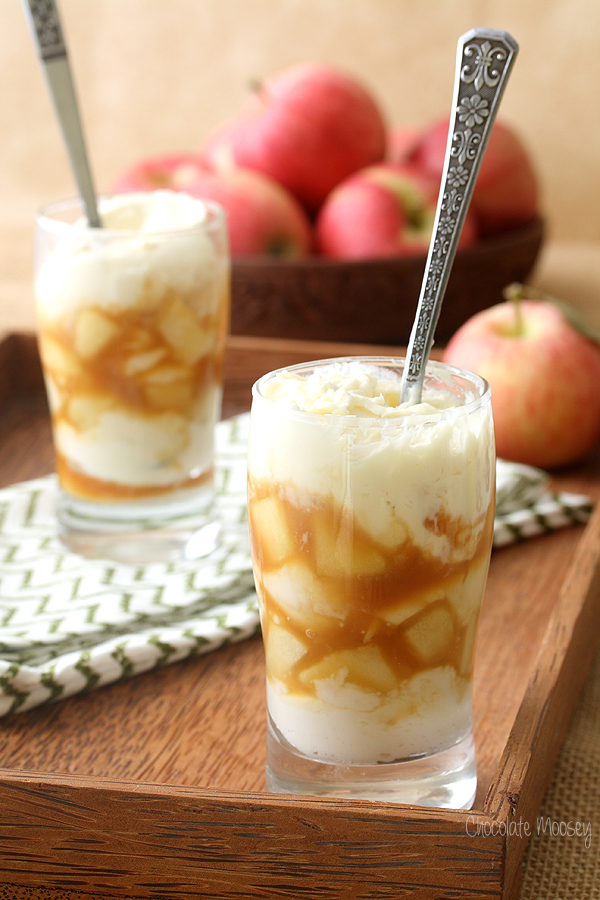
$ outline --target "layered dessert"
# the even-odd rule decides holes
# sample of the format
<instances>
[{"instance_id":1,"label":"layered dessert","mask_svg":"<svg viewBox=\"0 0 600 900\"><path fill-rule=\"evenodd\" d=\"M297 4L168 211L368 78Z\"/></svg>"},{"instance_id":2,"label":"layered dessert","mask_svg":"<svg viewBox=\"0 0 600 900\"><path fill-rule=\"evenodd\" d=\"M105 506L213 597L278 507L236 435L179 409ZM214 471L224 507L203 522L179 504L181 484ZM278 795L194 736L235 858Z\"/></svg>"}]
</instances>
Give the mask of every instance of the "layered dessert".
<instances>
[{"instance_id":1,"label":"layered dessert","mask_svg":"<svg viewBox=\"0 0 600 900\"><path fill-rule=\"evenodd\" d=\"M401 363L375 359L338 361L289 368L266 376L255 386L248 458L249 522L266 657L268 713L276 736L304 757L341 765L380 765L436 753L461 742L471 731L471 687L475 638L493 537L495 466L490 394L483 380L434 363L429 365L421 404L401 404Z\"/></svg>"},{"instance_id":2,"label":"layered dessert","mask_svg":"<svg viewBox=\"0 0 600 900\"><path fill-rule=\"evenodd\" d=\"M46 231L54 236L54 244L39 263L36 281L36 305L40 350L52 419L58 474L62 488L75 498L100 504L140 501L198 487L212 477L214 423L220 412L223 352L229 311L229 274L227 250L217 232L211 234L211 207L182 193L157 191L116 196L100 205L103 229L91 229L82 221L69 225L46 221Z\"/></svg>"}]
</instances>

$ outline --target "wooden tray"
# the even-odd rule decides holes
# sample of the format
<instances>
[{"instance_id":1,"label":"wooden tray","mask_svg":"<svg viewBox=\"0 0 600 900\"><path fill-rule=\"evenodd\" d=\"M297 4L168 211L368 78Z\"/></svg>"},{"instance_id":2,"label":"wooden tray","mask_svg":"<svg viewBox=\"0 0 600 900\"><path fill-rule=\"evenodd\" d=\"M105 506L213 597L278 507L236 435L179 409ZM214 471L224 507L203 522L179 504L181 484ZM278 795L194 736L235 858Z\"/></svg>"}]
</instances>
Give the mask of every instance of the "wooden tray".
<instances>
[{"instance_id":1,"label":"wooden tray","mask_svg":"<svg viewBox=\"0 0 600 900\"><path fill-rule=\"evenodd\" d=\"M475 673L475 728L480 784L474 810L465 812L341 800L322 800L266 794L264 778L265 709L262 646L258 638L99 689L0 720L0 880L0 896L9 900L88 900L92 898L339 898L410 897L510 898L517 891L523 851L600 636L600 509L589 522L494 552L481 622ZM49 425L35 343L30 335L12 335L0 342L0 481L2 485L47 473L53 466ZM366 347L231 337L226 366L225 415L249 408L250 384L258 375L281 364L365 351ZM556 486L600 497L600 458L556 478Z\"/></svg>"}]
</instances>

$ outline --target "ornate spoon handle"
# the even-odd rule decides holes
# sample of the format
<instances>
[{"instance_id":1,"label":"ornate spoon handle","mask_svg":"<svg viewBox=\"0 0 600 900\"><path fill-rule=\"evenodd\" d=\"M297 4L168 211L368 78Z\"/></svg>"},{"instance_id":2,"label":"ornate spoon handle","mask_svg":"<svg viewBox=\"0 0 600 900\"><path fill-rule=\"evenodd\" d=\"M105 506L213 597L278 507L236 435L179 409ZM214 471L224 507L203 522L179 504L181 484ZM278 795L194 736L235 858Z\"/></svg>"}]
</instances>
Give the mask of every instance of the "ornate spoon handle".
<instances>
[{"instance_id":1,"label":"ornate spoon handle","mask_svg":"<svg viewBox=\"0 0 600 900\"><path fill-rule=\"evenodd\" d=\"M508 32L479 28L462 35L458 43L453 105L446 155L435 220L416 316L409 342L402 388L402 401L420 402L425 369L433 342L434 333L460 235L481 163L501 98L518 51L518 45Z\"/></svg>"},{"instance_id":2,"label":"ornate spoon handle","mask_svg":"<svg viewBox=\"0 0 600 900\"><path fill-rule=\"evenodd\" d=\"M64 138L81 197L84 203L89 224L93 227L100 227L95 195L74 88L58 11L54 0L21 0L23 5L33 38L37 45L49 88L62 129Z\"/></svg>"}]
</instances>

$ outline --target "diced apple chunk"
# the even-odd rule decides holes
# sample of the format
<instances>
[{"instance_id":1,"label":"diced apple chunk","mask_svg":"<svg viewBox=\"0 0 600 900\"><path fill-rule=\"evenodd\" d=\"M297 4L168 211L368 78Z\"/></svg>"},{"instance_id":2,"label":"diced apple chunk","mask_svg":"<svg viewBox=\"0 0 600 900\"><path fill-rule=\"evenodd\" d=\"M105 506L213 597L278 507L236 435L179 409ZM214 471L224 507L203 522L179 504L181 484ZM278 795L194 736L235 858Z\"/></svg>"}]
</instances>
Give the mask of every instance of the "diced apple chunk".
<instances>
[{"instance_id":1,"label":"diced apple chunk","mask_svg":"<svg viewBox=\"0 0 600 900\"><path fill-rule=\"evenodd\" d=\"M131 377L140 373L148 371L158 364L165 355L167 351L164 347L157 347L149 350L133 354L126 359L124 366L124 372L127 377Z\"/></svg>"},{"instance_id":2,"label":"diced apple chunk","mask_svg":"<svg viewBox=\"0 0 600 900\"><path fill-rule=\"evenodd\" d=\"M350 571L356 576L371 576L381 574L385 569L385 558L376 550L370 547L357 545L355 544L352 549L351 554L352 561Z\"/></svg>"},{"instance_id":3,"label":"diced apple chunk","mask_svg":"<svg viewBox=\"0 0 600 900\"><path fill-rule=\"evenodd\" d=\"M381 512L375 508L371 513L365 524L369 531L374 537L378 544L388 550L400 548L408 539L410 535L409 529L404 521L393 513L385 516L381 516Z\"/></svg>"},{"instance_id":4,"label":"diced apple chunk","mask_svg":"<svg viewBox=\"0 0 600 900\"><path fill-rule=\"evenodd\" d=\"M180 382L186 380L189 376L189 369L183 365L171 364L164 364L152 369L144 374L143 379L146 384L171 384L175 382Z\"/></svg>"},{"instance_id":5,"label":"diced apple chunk","mask_svg":"<svg viewBox=\"0 0 600 900\"><path fill-rule=\"evenodd\" d=\"M192 384L189 378L189 371L184 365L170 364L164 364L156 367L140 375L144 388L144 392L148 401L153 407L161 409L172 409L183 410L189 407L193 399L193 391Z\"/></svg>"},{"instance_id":6,"label":"diced apple chunk","mask_svg":"<svg viewBox=\"0 0 600 900\"><path fill-rule=\"evenodd\" d=\"M97 355L120 331L118 324L100 310L91 308L81 310L77 316L75 325L74 342L75 351L82 358L89 359Z\"/></svg>"},{"instance_id":7,"label":"diced apple chunk","mask_svg":"<svg viewBox=\"0 0 600 900\"><path fill-rule=\"evenodd\" d=\"M407 625L404 632L409 645L416 656L425 663L429 663L447 650L453 638L454 626L452 616L447 608L441 605L437 605L428 609Z\"/></svg>"},{"instance_id":8,"label":"diced apple chunk","mask_svg":"<svg viewBox=\"0 0 600 900\"><path fill-rule=\"evenodd\" d=\"M276 624L271 620L268 625L268 631L265 646L266 669L269 676L281 680L285 680L293 666L306 654L306 647L299 639L288 630Z\"/></svg>"},{"instance_id":9,"label":"diced apple chunk","mask_svg":"<svg viewBox=\"0 0 600 900\"><path fill-rule=\"evenodd\" d=\"M477 618L483 597L486 583L489 561L487 556L475 565L470 566L466 577L457 582L448 593L448 597L459 622L464 625Z\"/></svg>"},{"instance_id":10,"label":"diced apple chunk","mask_svg":"<svg viewBox=\"0 0 600 900\"><path fill-rule=\"evenodd\" d=\"M112 406L113 402L109 396L100 394L75 394L70 399L68 405L68 415L70 420L76 428L84 429L88 429L96 425L100 416L108 409Z\"/></svg>"},{"instance_id":11,"label":"diced apple chunk","mask_svg":"<svg viewBox=\"0 0 600 900\"><path fill-rule=\"evenodd\" d=\"M382 573L385 568L385 559L376 549L363 542L353 540L352 530L341 527L336 530L319 516L315 516L312 524L313 536L313 541L316 557L316 567L320 574L329 577L358 576L370 576Z\"/></svg>"},{"instance_id":12,"label":"diced apple chunk","mask_svg":"<svg viewBox=\"0 0 600 900\"><path fill-rule=\"evenodd\" d=\"M396 626L400 625L437 601L443 601L446 597L448 581L444 580L443 586L435 586L415 592L412 596L393 599L390 604L379 614L385 621Z\"/></svg>"},{"instance_id":13,"label":"diced apple chunk","mask_svg":"<svg viewBox=\"0 0 600 900\"><path fill-rule=\"evenodd\" d=\"M149 384L145 386L144 392L148 401L153 407L167 410L172 409L184 409L188 407L192 399L192 389L191 384L187 381L162 384Z\"/></svg>"},{"instance_id":14,"label":"diced apple chunk","mask_svg":"<svg viewBox=\"0 0 600 900\"><path fill-rule=\"evenodd\" d=\"M250 505L250 513L256 541L260 544L261 551L271 564L278 565L293 554L295 549L293 539L284 510L280 501L274 496L268 496L258 500L254 500Z\"/></svg>"},{"instance_id":15,"label":"diced apple chunk","mask_svg":"<svg viewBox=\"0 0 600 900\"><path fill-rule=\"evenodd\" d=\"M427 601L420 597L402 601L381 611L379 615L388 623L397 626L421 612L427 606Z\"/></svg>"},{"instance_id":16,"label":"diced apple chunk","mask_svg":"<svg viewBox=\"0 0 600 900\"><path fill-rule=\"evenodd\" d=\"M323 628L331 627L331 621L329 617L338 615L329 596L320 580L316 578L308 567L300 562L285 563L277 569L264 572L262 578L262 588L276 602L283 612L295 625L303 630L312 629L318 632Z\"/></svg>"},{"instance_id":17,"label":"diced apple chunk","mask_svg":"<svg viewBox=\"0 0 600 900\"><path fill-rule=\"evenodd\" d=\"M332 652L323 659L303 670L299 676L300 681L307 686L334 676L356 685L366 690L374 690L385 694L397 687L397 679L378 648L370 645L364 645L353 649L345 649Z\"/></svg>"},{"instance_id":18,"label":"diced apple chunk","mask_svg":"<svg viewBox=\"0 0 600 900\"><path fill-rule=\"evenodd\" d=\"M77 357L70 348L66 347L50 335L45 334L40 337L40 353L43 364L47 369L53 373L55 379L59 380L79 375L81 369L81 365Z\"/></svg>"},{"instance_id":19,"label":"diced apple chunk","mask_svg":"<svg viewBox=\"0 0 600 900\"><path fill-rule=\"evenodd\" d=\"M174 299L160 315L158 321L158 327L162 335L180 361L187 365L193 364L209 351L214 343L214 328L203 327L199 320L190 308L179 299Z\"/></svg>"}]
</instances>

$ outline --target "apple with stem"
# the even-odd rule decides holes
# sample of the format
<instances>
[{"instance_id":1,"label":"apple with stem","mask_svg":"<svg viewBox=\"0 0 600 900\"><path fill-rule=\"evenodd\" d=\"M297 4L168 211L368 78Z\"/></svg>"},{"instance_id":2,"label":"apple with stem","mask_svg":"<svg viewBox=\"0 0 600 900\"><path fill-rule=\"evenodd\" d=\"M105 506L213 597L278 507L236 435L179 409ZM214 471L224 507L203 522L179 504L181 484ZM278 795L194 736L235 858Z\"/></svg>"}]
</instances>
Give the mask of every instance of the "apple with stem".
<instances>
[{"instance_id":1,"label":"apple with stem","mask_svg":"<svg viewBox=\"0 0 600 900\"><path fill-rule=\"evenodd\" d=\"M196 156L181 154L145 160L133 167L119 178L114 187L114 192L151 190L159 188L185 191L195 197L211 200L221 205L226 210L230 248L233 256L263 255L291 258L303 256L310 252L312 244L312 229L307 214L295 198L279 184L258 172L237 168L217 172L208 170Z\"/></svg>"},{"instance_id":2,"label":"apple with stem","mask_svg":"<svg viewBox=\"0 0 600 900\"><path fill-rule=\"evenodd\" d=\"M600 442L600 339L565 305L522 285L511 285L505 291L506 301L478 313L461 326L450 340L443 354L443 361L477 373L490 382L498 455L505 459L546 469L562 467L585 459Z\"/></svg>"},{"instance_id":3,"label":"apple with stem","mask_svg":"<svg viewBox=\"0 0 600 900\"><path fill-rule=\"evenodd\" d=\"M286 187L313 214L334 186L354 171L384 158L386 145L386 127L380 107L367 88L354 77L335 68L317 63L306 62L290 66L262 83L232 119L220 125L206 138L200 156L211 167L219 169L234 166L246 167L262 172Z\"/></svg>"},{"instance_id":4,"label":"apple with stem","mask_svg":"<svg viewBox=\"0 0 600 900\"><path fill-rule=\"evenodd\" d=\"M437 205L438 183L413 167L382 163L364 169L351 176L335 188L322 205L315 223L315 243L317 251L324 256L335 259L362 259L426 255L429 246ZM475 242L477 234L473 216L468 214L460 238L459 247L465 247Z\"/></svg>"}]
</instances>

